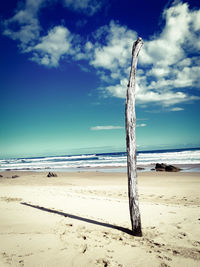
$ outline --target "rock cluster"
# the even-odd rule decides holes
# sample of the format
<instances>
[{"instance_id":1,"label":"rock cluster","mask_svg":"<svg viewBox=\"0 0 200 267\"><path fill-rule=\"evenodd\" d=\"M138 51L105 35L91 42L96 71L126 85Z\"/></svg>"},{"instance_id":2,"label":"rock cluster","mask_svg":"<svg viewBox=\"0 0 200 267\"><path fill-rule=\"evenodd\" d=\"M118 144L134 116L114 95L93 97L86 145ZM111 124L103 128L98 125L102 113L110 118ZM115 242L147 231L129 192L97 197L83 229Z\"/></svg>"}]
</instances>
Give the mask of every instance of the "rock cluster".
<instances>
[{"instance_id":1,"label":"rock cluster","mask_svg":"<svg viewBox=\"0 0 200 267\"><path fill-rule=\"evenodd\" d=\"M47 176L48 177L57 177L57 174L53 173L54 172L49 172Z\"/></svg>"},{"instance_id":2,"label":"rock cluster","mask_svg":"<svg viewBox=\"0 0 200 267\"><path fill-rule=\"evenodd\" d=\"M163 163L159 164L161 163L156 163L155 170L158 171L162 171L173 172L177 172L181 170L181 169L177 167L172 165L168 165Z\"/></svg>"}]
</instances>

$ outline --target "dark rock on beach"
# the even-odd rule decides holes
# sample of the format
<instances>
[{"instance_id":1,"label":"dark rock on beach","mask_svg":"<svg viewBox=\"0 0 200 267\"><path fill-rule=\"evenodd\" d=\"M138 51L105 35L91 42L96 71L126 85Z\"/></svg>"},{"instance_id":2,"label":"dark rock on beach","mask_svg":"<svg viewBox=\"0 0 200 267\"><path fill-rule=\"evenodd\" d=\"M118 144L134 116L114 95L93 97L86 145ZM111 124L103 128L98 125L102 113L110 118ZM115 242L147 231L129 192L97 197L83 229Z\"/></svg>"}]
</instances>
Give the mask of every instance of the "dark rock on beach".
<instances>
[{"instance_id":1,"label":"dark rock on beach","mask_svg":"<svg viewBox=\"0 0 200 267\"><path fill-rule=\"evenodd\" d=\"M48 177L57 177L57 174L53 173L54 172L49 172L47 176Z\"/></svg>"},{"instance_id":2,"label":"dark rock on beach","mask_svg":"<svg viewBox=\"0 0 200 267\"><path fill-rule=\"evenodd\" d=\"M159 164L161 163L156 163L155 169L157 170L155 171L165 171L165 169L167 165L163 163Z\"/></svg>"},{"instance_id":3,"label":"dark rock on beach","mask_svg":"<svg viewBox=\"0 0 200 267\"><path fill-rule=\"evenodd\" d=\"M158 171L162 171L173 172L177 172L181 170L181 169L177 167L172 165L168 165L163 163L159 164L161 163L156 163L155 170Z\"/></svg>"},{"instance_id":4,"label":"dark rock on beach","mask_svg":"<svg viewBox=\"0 0 200 267\"><path fill-rule=\"evenodd\" d=\"M14 175L13 174L12 179L18 178L20 176L16 175Z\"/></svg>"},{"instance_id":5,"label":"dark rock on beach","mask_svg":"<svg viewBox=\"0 0 200 267\"><path fill-rule=\"evenodd\" d=\"M137 167L137 170L145 170L145 168L141 167Z\"/></svg>"},{"instance_id":6,"label":"dark rock on beach","mask_svg":"<svg viewBox=\"0 0 200 267\"><path fill-rule=\"evenodd\" d=\"M166 171L171 172L177 172L181 170L181 169L175 166L171 165L167 165L165 169Z\"/></svg>"}]
</instances>

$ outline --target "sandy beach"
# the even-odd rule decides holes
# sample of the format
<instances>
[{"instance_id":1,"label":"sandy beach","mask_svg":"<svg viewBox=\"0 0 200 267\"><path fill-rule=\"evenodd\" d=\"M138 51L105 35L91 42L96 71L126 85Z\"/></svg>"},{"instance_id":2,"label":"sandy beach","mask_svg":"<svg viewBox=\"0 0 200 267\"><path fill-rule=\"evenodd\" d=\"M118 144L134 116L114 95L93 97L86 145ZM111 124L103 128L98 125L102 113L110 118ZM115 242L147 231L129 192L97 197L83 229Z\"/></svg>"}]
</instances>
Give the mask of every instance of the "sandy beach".
<instances>
[{"instance_id":1,"label":"sandy beach","mask_svg":"<svg viewBox=\"0 0 200 267\"><path fill-rule=\"evenodd\" d=\"M57 173L57 177L47 178L47 172L14 172L9 171L0 173L0 230L1 239L0 244L0 266L46 266L50 267L57 266L64 267L78 266L118 266L129 267L158 266L162 267L173 266L200 266L200 177L199 173L190 173L140 172L138 176L140 203L143 233L143 237L135 237L131 235L127 192L127 178L125 173L82 172L66 173Z\"/></svg>"}]
</instances>

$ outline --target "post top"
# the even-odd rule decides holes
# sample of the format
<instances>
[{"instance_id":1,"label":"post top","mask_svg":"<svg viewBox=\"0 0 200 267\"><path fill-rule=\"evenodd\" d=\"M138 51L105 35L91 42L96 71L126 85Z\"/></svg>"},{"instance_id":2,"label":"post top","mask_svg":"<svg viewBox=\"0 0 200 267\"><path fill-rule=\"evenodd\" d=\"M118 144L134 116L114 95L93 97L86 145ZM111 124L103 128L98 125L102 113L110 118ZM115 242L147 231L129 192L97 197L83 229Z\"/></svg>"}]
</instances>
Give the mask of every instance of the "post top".
<instances>
[{"instance_id":1,"label":"post top","mask_svg":"<svg viewBox=\"0 0 200 267\"><path fill-rule=\"evenodd\" d=\"M141 37L137 37L139 38L133 43L132 52L132 56L133 54L133 53L135 49L138 45L141 46L143 45L143 39Z\"/></svg>"}]
</instances>

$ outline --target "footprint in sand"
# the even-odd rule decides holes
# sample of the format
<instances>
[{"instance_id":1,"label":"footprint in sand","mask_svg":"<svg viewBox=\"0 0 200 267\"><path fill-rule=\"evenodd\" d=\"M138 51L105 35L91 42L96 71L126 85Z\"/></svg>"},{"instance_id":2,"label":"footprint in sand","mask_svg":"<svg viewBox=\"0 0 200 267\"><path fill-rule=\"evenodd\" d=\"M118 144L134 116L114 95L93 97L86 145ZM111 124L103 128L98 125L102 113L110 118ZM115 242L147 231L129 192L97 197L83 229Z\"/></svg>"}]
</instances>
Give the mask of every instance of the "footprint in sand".
<instances>
[{"instance_id":1,"label":"footprint in sand","mask_svg":"<svg viewBox=\"0 0 200 267\"><path fill-rule=\"evenodd\" d=\"M179 234L184 237L188 235L187 234L183 232L180 232Z\"/></svg>"},{"instance_id":2,"label":"footprint in sand","mask_svg":"<svg viewBox=\"0 0 200 267\"><path fill-rule=\"evenodd\" d=\"M24 266L24 260L20 260L19 262L20 266Z\"/></svg>"},{"instance_id":3,"label":"footprint in sand","mask_svg":"<svg viewBox=\"0 0 200 267\"><path fill-rule=\"evenodd\" d=\"M96 263L101 266L106 267L111 263L107 260L105 259L99 259L95 261L97 262Z\"/></svg>"},{"instance_id":4,"label":"footprint in sand","mask_svg":"<svg viewBox=\"0 0 200 267\"><path fill-rule=\"evenodd\" d=\"M198 241L194 241L192 244L193 246L198 247L199 246L200 248L200 242Z\"/></svg>"},{"instance_id":5,"label":"footprint in sand","mask_svg":"<svg viewBox=\"0 0 200 267\"><path fill-rule=\"evenodd\" d=\"M168 265L164 262L162 262L160 266L161 267L171 267Z\"/></svg>"},{"instance_id":6,"label":"footprint in sand","mask_svg":"<svg viewBox=\"0 0 200 267\"><path fill-rule=\"evenodd\" d=\"M164 260L165 259L168 261L172 261L172 259L166 256L164 256Z\"/></svg>"},{"instance_id":7,"label":"footprint in sand","mask_svg":"<svg viewBox=\"0 0 200 267\"><path fill-rule=\"evenodd\" d=\"M159 255L155 256L160 259L164 259Z\"/></svg>"},{"instance_id":8,"label":"footprint in sand","mask_svg":"<svg viewBox=\"0 0 200 267\"><path fill-rule=\"evenodd\" d=\"M66 226L72 227L74 225L72 224L66 224Z\"/></svg>"},{"instance_id":9,"label":"footprint in sand","mask_svg":"<svg viewBox=\"0 0 200 267\"><path fill-rule=\"evenodd\" d=\"M88 238L86 236L82 236L83 240L86 240Z\"/></svg>"},{"instance_id":10,"label":"footprint in sand","mask_svg":"<svg viewBox=\"0 0 200 267\"><path fill-rule=\"evenodd\" d=\"M107 252L109 253L113 253L115 251L113 250L109 250L108 248Z\"/></svg>"},{"instance_id":11,"label":"footprint in sand","mask_svg":"<svg viewBox=\"0 0 200 267\"><path fill-rule=\"evenodd\" d=\"M174 250L172 251L174 255L181 254L176 250Z\"/></svg>"},{"instance_id":12,"label":"footprint in sand","mask_svg":"<svg viewBox=\"0 0 200 267\"><path fill-rule=\"evenodd\" d=\"M83 244L82 251L80 251L84 254L87 250L88 248L86 244L84 246Z\"/></svg>"}]
</instances>

